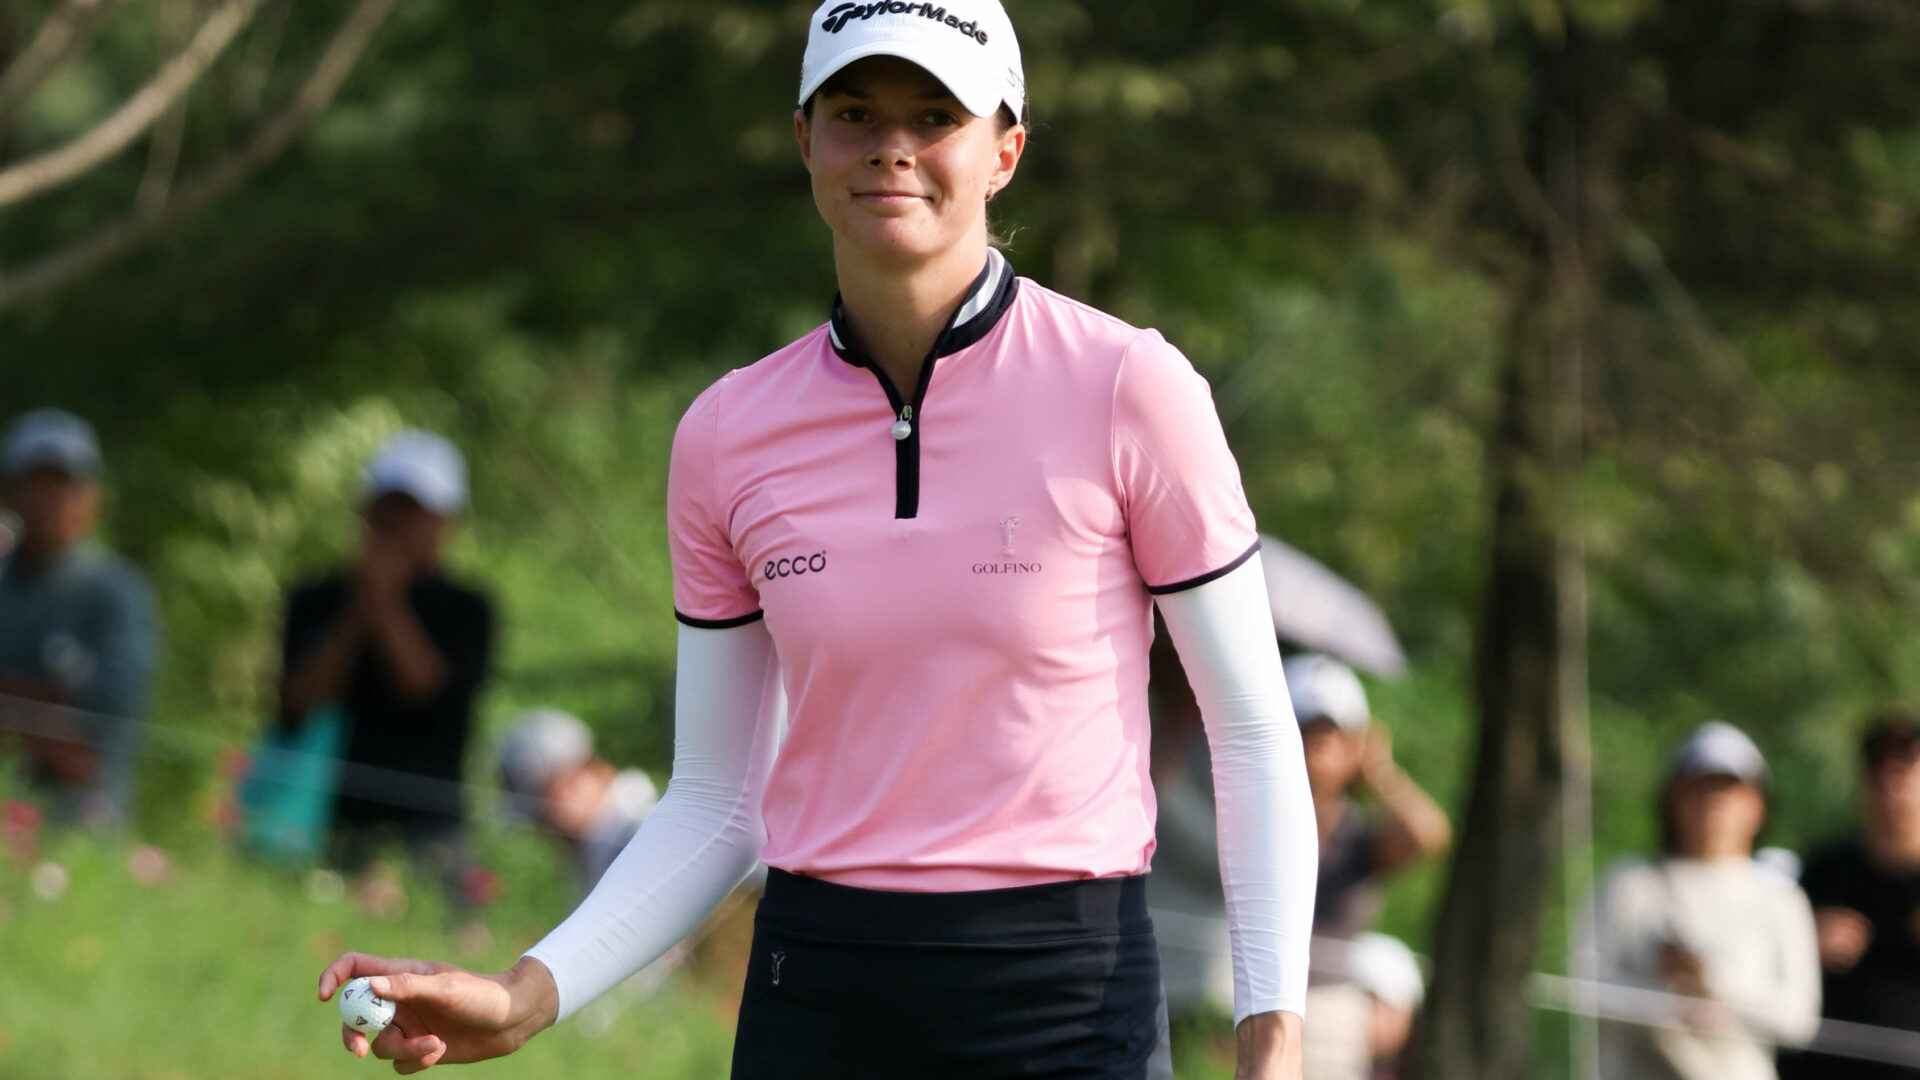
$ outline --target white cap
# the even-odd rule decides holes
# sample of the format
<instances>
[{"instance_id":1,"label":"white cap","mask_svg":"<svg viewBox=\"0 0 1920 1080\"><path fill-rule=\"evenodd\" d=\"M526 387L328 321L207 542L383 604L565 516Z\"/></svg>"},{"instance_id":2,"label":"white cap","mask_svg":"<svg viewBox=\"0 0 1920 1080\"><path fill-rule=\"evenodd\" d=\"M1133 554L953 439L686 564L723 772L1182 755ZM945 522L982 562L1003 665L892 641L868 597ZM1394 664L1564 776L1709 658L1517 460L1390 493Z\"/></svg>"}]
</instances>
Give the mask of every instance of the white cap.
<instances>
[{"instance_id":1,"label":"white cap","mask_svg":"<svg viewBox=\"0 0 1920 1080\"><path fill-rule=\"evenodd\" d=\"M1331 720L1341 729L1348 732L1364 732L1371 722L1371 713L1364 689L1355 673L1348 666L1321 654L1305 653L1288 658L1283 666L1296 720L1303 725L1322 718Z\"/></svg>"},{"instance_id":2,"label":"white cap","mask_svg":"<svg viewBox=\"0 0 1920 1080\"><path fill-rule=\"evenodd\" d=\"M1363 932L1355 936L1347 945L1346 956L1347 975L1362 990L1400 1009L1413 1010L1424 998L1424 977L1416 957L1404 943L1388 935L1372 932Z\"/></svg>"},{"instance_id":3,"label":"white cap","mask_svg":"<svg viewBox=\"0 0 1920 1080\"><path fill-rule=\"evenodd\" d=\"M50 408L30 411L19 416L9 425L0 446L0 472L8 481L22 476L36 468L48 466L57 468L75 479L90 480L97 477L101 468L101 458L97 439L91 427L79 417L64 411Z\"/></svg>"},{"instance_id":4,"label":"white cap","mask_svg":"<svg viewBox=\"0 0 1920 1080\"><path fill-rule=\"evenodd\" d=\"M1683 779L1697 776L1726 775L1752 784L1763 785L1769 781L1769 770L1759 749L1749 737L1737 728L1721 721L1712 721L1698 727L1675 752L1668 766L1666 782L1670 785Z\"/></svg>"},{"instance_id":5,"label":"white cap","mask_svg":"<svg viewBox=\"0 0 1920 1080\"><path fill-rule=\"evenodd\" d=\"M574 768L588 761L593 754L593 734L585 723L571 714L557 708L543 707L529 710L516 717L511 728L500 744L499 756L501 777L509 797L510 809L528 817L536 817L538 805L555 775L565 769Z\"/></svg>"},{"instance_id":6,"label":"white cap","mask_svg":"<svg viewBox=\"0 0 1920 1080\"><path fill-rule=\"evenodd\" d=\"M967 111L981 117L993 115L1004 102L1019 119L1025 107L1025 82L1019 49L1011 22L998 0L948 0L944 3L880 0L859 3L827 0L814 11L803 61L799 103L803 106L828 78L854 61L877 55L898 57L919 65L940 80Z\"/></svg>"},{"instance_id":7,"label":"white cap","mask_svg":"<svg viewBox=\"0 0 1920 1080\"><path fill-rule=\"evenodd\" d=\"M370 501L385 495L397 493L408 495L434 514L449 518L465 509L468 496L466 464L459 450L443 437L429 432L409 429L392 436L375 455L365 471L365 497Z\"/></svg>"}]
</instances>

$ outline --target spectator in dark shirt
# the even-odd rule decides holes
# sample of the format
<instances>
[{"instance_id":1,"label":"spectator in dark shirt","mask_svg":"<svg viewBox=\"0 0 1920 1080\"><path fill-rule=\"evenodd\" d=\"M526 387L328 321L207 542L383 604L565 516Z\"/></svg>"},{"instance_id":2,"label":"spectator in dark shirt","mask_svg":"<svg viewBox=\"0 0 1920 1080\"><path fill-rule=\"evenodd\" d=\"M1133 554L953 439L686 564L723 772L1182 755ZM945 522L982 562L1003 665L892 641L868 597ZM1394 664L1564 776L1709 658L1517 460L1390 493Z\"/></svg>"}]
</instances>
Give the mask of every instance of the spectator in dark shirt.
<instances>
[{"instance_id":1,"label":"spectator in dark shirt","mask_svg":"<svg viewBox=\"0 0 1920 1080\"><path fill-rule=\"evenodd\" d=\"M1363 687L1351 668L1326 656L1309 653L1287 659L1285 675L1303 741L1307 771L1320 831L1320 852L1307 1008L1321 1019L1305 1028L1303 1047L1309 1076L1363 1078L1370 1072L1375 1012L1371 998L1350 976L1349 944L1372 924L1379 910L1382 881L1397 872L1448 850L1452 829L1444 811L1393 759L1384 726L1374 719ZM1368 792L1378 807L1374 813L1363 812L1353 797Z\"/></svg>"},{"instance_id":2,"label":"spectator in dark shirt","mask_svg":"<svg viewBox=\"0 0 1920 1080\"><path fill-rule=\"evenodd\" d=\"M1861 795L1866 827L1864 837L1837 842L1809 859L1802 883L1815 909L1827 1017L1884 1027L1920 1030L1920 713L1898 707L1882 714L1869 727L1860 743ZM1795 1080L1920 1078L1920 1069L1804 1053L1782 1072Z\"/></svg>"},{"instance_id":3,"label":"spectator in dark shirt","mask_svg":"<svg viewBox=\"0 0 1920 1080\"><path fill-rule=\"evenodd\" d=\"M364 506L365 536L356 562L349 570L297 588L288 601L279 715L282 725L297 725L317 706L336 702L347 713L350 729L336 817L335 852L348 869L359 869L380 845L399 840L452 887L466 865L464 806L460 785L476 695L489 669L493 620L491 605L483 595L446 579L439 567L441 553L467 503L466 465L457 449L438 435L408 430L390 439L367 468Z\"/></svg>"},{"instance_id":4,"label":"spectator in dark shirt","mask_svg":"<svg viewBox=\"0 0 1920 1080\"><path fill-rule=\"evenodd\" d=\"M96 826L117 825L131 809L139 727L158 654L159 634L150 586L137 568L92 540L99 514L101 457L93 430L77 416L48 408L18 416L0 440L0 493L16 520L10 552L0 550L0 732L21 731L29 783L47 803L52 821Z\"/></svg>"},{"instance_id":5,"label":"spectator in dark shirt","mask_svg":"<svg viewBox=\"0 0 1920 1080\"><path fill-rule=\"evenodd\" d=\"M1373 719L1364 689L1350 667L1324 656L1306 653L1286 660L1286 677L1305 746L1307 769L1320 827L1320 876L1316 896L1314 931L1316 938L1348 939L1370 926L1377 912L1380 879L1414 863L1443 854L1451 844L1451 828L1444 811L1394 761L1384 727ZM1364 814L1351 796L1357 791L1370 792L1378 803L1378 814Z\"/></svg>"}]
</instances>

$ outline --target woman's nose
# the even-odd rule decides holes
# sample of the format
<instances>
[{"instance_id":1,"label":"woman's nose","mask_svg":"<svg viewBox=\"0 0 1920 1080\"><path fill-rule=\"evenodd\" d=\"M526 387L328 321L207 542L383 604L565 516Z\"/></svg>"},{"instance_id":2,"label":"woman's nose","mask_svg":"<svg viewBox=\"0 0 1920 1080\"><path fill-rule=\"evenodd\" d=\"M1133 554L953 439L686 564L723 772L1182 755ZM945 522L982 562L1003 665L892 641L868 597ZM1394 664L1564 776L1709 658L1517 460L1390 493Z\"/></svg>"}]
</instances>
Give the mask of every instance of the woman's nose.
<instances>
[{"instance_id":1,"label":"woman's nose","mask_svg":"<svg viewBox=\"0 0 1920 1080\"><path fill-rule=\"evenodd\" d=\"M914 161L914 152L906 131L898 127L889 127L878 134L868 160L869 166L877 168L898 168L911 167Z\"/></svg>"}]
</instances>

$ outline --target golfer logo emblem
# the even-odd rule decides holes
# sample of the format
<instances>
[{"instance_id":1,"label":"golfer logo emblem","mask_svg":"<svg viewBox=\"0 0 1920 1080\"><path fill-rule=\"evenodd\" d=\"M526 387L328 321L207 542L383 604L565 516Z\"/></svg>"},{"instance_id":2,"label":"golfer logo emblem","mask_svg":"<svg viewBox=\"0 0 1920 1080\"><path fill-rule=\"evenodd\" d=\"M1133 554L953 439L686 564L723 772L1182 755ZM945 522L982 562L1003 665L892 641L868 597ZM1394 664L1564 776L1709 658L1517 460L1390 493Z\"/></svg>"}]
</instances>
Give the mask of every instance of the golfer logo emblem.
<instances>
[{"instance_id":1,"label":"golfer logo emblem","mask_svg":"<svg viewBox=\"0 0 1920 1080\"><path fill-rule=\"evenodd\" d=\"M771 963L771 981L773 986L779 986L781 979L781 967L787 955L783 950L770 953Z\"/></svg>"},{"instance_id":2,"label":"golfer logo emblem","mask_svg":"<svg viewBox=\"0 0 1920 1080\"><path fill-rule=\"evenodd\" d=\"M1003 543L1000 554L1010 556L1014 554L1014 533L1020 523L1020 517L1016 515L1000 519L999 523Z\"/></svg>"}]
</instances>

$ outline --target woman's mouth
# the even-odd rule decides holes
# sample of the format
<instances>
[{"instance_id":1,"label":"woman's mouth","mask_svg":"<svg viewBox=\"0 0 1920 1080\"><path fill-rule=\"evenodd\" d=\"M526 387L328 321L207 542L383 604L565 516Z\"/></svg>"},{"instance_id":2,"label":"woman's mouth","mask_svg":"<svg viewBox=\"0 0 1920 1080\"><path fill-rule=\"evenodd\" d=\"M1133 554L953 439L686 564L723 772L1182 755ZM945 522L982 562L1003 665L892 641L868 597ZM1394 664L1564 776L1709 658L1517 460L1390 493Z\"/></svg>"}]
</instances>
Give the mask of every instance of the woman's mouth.
<instances>
[{"instance_id":1,"label":"woman's mouth","mask_svg":"<svg viewBox=\"0 0 1920 1080\"><path fill-rule=\"evenodd\" d=\"M856 191L855 199L877 206L905 206L925 201L926 197L917 193L897 190Z\"/></svg>"}]
</instances>

